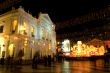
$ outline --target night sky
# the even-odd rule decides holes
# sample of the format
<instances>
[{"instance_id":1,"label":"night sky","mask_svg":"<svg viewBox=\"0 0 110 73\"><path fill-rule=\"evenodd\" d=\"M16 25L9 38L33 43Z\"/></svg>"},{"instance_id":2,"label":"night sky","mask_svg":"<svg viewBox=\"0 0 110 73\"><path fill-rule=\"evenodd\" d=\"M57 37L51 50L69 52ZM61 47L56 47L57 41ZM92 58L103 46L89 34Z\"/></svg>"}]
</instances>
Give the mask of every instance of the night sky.
<instances>
[{"instance_id":1,"label":"night sky","mask_svg":"<svg viewBox=\"0 0 110 73\"><path fill-rule=\"evenodd\" d=\"M6 11L10 8L11 10L12 6L16 8L19 8L17 7L22 6L25 10L26 11L33 15L34 17L38 17L38 15L40 12L44 13L48 13L50 17L54 24L55 23L63 22L65 21L76 18L80 16L82 16L86 14L91 13L95 11L97 11L104 8L108 6L110 6L110 0L22 0L21 2L13 4L13 5L8 8L4 9L4 11ZM62 30L63 31L64 32L62 33L73 31L73 29L74 28L74 30L78 29L76 30L82 29L81 31L83 30L81 25L80 28L75 26L76 27L73 27L72 26L72 30L68 31L64 31L63 30L65 30L68 28L64 29L61 29L58 30L56 31L58 34L59 30ZM0 4L1 3L5 1L7 0L0 0ZM61 27L63 25L62 23ZM84 28L85 30L85 27Z\"/></svg>"},{"instance_id":2,"label":"night sky","mask_svg":"<svg viewBox=\"0 0 110 73\"><path fill-rule=\"evenodd\" d=\"M37 16L39 12L44 12L48 13L53 22L60 22L74 18L75 18L82 15L98 10L104 7L105 7L110 4L110 0L27 0L29 1L25 0L20 4L25 8L25 9L30 11L31 12L33 16Z\"/></svg>"},{"instance_id":3,"label":"night sky","mask_svg":"<svg viewBox=\"0 0 110 73\"><path fill-rule=\"evenodd\" d=\"M110 0L17 0L22 2L18 3L16 3L13 5L9 7L11 8L12 6L17 7L19 7L21 5L25 10L30 12L32 15L37 17L39 12L48 13L50 17L54 23L59 22L60 22L71 19L75 18L79 16L81 16L88 13L98 10L105 7L110 4ZM7 0L0 0L0 3L2 3Z\"/></svg>"}]
</instances>

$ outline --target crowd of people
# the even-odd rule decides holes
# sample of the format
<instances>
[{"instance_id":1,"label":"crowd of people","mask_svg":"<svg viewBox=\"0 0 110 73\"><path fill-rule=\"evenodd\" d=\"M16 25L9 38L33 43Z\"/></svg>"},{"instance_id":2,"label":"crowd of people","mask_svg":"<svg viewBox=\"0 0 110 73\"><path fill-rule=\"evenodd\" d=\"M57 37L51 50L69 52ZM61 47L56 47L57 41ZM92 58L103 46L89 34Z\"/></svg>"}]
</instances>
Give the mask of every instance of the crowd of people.
<instances>
[{"instance_id":1,"label":"crowd of people","mask_svg":"<svg viewBox=\"0 0 110 73\"><path fill-rule=\"evenodd\" d=\"M8 56L7 58L4 58L4 55L0 60L0 64L4 67L5 65L7 69L10 68L14 67L18 65L21 65L22 64L22 60L20 59L16 59L12 56Z\"/></svg>"},{"instance_id":2,"label":"crowd of people","mask_svg":"<svg viewBox=\"0 0 110 73\"><path fill-rule=\"evenodd\" d=\"M56 56L46 55L42 57L41 57L38 55L34 55L34 56L31 61L32 68L37 68L38 63L39 64L44 64L44 66L51 66L53 62L54 63L57 61L62 60L58 58L61 58L57 55L58 56L54 55ZM8 68L12 68L16 66L24 64L23 59L22 61L22 57L14 58L13 56L9 56L5 58L4 56L0 59L0 63L2 66L6 66L7 70ZM42 62L43 63L41 63L41 62Z\"/></svg>"}]
</instances>

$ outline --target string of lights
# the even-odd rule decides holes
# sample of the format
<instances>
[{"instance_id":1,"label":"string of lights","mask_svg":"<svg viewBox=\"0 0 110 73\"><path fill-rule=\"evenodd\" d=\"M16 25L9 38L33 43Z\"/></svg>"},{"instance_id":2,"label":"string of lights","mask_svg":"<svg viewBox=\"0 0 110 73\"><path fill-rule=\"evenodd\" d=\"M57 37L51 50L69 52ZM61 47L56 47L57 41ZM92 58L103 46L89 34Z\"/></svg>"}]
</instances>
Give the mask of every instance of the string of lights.
<instances>
[{"instance_id":1,"label":"string of lights","mask_svg":"<svg viewBox=\"0 0 110 73\"><path fill-rule=\"evenodd\" d=\"M57 28L55 29L57 30L63 28L74 26L78 24L83 24L87 22L94 21L92 20L104 19L106 17L110 16L110 8L108 5L108 7L101 9L101 10L90 13L87 14L76 18L74 19L72 19L62 22L55 23ZM64 26L61 26L62 25Z\"/></svg>"}]
</instances>

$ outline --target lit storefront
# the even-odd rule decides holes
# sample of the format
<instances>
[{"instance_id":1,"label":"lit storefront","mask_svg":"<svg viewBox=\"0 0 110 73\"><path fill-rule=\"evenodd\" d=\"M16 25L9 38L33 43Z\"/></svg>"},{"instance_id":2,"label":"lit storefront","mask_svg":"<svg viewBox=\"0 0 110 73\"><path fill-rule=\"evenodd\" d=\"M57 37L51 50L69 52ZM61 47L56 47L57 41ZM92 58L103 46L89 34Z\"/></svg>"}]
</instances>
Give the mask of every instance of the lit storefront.
<instances>
[{"instance_id":1,"label":"lit storefront","mask_svg":"<svg viewBox=\"0 0 110 73\"><path fill-rule=\"evenodd\" d=\"M50 19L48 15L49 14L44 14L40 13L38 19L34 18L33 16L28 13L23 10L25 9L19 8L17 9L15 9L1 15L0 16L0 57L5 57L9 56L9 55L14 57L18 57L20 51L24 52L23 53L23 57L21 58L26 59L32 59L35 53L38 52L39 52L40 56L48 55L52 55L52 54L57 52L55 52L56 50L56 36L55 27L51 20Z\"/></svg>"}]
</instances>

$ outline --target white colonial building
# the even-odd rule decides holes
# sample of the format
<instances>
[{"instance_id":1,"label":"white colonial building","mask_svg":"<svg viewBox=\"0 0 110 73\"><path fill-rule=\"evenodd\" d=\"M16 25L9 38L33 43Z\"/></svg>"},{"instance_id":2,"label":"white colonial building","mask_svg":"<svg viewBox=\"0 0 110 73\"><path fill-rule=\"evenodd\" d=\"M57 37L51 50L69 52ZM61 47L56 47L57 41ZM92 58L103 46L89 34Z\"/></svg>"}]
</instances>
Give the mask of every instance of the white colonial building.
<instances>
[{"instance_id":1,"label":"white colonial building","mask_svg":"<svg viewBox=\"0 0 110 73\"><path fill-rule=\"evenodd\" d=\"M48 15L49 14L44 14L40 13L38 19L35 18L30 14L24 11L24 9L20 7L21 8L15 9L13 9L10 11L1 15L0 16L0 57L3 57L4 55L5 58L10 55L11 56L17 57L19 52L22 50L23 54L24 52L23 59L28 60L28 59L32 59L35 53L38 52L39 52L40 56L43 57L45 55L52 55L56 53L56 37L55 26L52 22Z\"/></svg>"}]
</instances>

